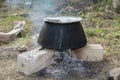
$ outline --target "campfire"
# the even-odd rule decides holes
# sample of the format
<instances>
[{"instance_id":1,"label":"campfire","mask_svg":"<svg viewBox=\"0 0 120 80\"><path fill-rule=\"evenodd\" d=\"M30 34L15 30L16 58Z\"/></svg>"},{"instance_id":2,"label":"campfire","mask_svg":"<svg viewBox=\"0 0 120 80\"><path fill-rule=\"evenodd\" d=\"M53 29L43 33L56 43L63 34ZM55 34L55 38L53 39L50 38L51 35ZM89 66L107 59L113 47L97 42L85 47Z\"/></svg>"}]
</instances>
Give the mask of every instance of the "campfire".
<instances>
[{"instance_id":1,"label":"campfire","mask_svg":"<svg viewBox=\"0 0 120 80\"><path fill-rule=\"evenodd\" d=\"M81 61L99 61L103 60L103 49L101 45L99 44L87 44L87 40L82 26L81 22L80 22L82 19L78 17L48 17L44 19L44 23L40 32L38 39L38 43L41 47L38 48L18 55L17 62L18 60L18 70L26 75L29 75L33 73L41 71L40 72L40 74L44 73L48 75L51 75L56 78L59 79L66 76L65 75L75 74L73 75L77 76L82 77L86 76L86 70L83 66L83 62Z\"/></svg>"}]
</instances>

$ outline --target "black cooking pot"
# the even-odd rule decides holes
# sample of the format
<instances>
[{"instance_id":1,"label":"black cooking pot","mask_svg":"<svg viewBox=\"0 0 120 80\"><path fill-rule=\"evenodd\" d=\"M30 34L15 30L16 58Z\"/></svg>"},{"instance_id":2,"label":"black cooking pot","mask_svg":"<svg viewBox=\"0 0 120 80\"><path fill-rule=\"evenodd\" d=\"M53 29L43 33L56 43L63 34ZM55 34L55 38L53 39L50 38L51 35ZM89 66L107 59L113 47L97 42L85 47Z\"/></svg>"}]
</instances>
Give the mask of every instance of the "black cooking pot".
<instances>
[{"instance_id":1,"label":"black cooking pot","mask_svg":"<svg viewBox=\"0 0 120 80\"><path fill-rule=\"evenodd\" d=\"M69 17L48 17L50 18L45 18L44 20L45 22L42 28L38 39L38 43L44 48L59 50L71 49L75 49L83 47L87 44L87 42L84 31L83 32L83 28L80 22L81 18Z\"/></svg>"}]
</instances>

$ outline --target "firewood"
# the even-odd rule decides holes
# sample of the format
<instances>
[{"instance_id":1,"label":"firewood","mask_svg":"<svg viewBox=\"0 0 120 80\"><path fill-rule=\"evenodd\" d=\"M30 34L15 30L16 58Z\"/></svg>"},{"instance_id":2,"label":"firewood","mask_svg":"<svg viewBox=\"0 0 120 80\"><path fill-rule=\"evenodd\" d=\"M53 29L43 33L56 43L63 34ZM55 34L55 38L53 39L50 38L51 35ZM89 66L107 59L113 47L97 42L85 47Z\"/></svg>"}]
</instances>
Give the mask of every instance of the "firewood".
<instances>
[{"instance_id":1,"label":"firewood","mask_svg":"<svg viewBox=\"0 0 120 80\"><path fill-rule=\"evenodd\" d=\"M0 32L0 42L7 43L8 43L15 39L16 36L22 31L24 26L26 22L24 21L21 21L17 22L18 23L14 26L13 30L12 30L9 32L8 33Z\"/></svg>"}]
</instances>

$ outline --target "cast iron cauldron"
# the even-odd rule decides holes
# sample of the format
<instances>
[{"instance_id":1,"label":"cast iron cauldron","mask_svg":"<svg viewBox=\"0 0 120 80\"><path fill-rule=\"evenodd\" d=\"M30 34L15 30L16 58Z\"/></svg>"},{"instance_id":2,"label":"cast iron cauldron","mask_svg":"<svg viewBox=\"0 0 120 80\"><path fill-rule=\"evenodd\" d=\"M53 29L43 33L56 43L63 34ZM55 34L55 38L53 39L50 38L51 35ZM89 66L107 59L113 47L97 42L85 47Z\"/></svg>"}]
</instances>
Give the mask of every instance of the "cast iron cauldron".
<instances>
[{"instance_id":1,"label":"cast iron cauldron","mask_svg":"<svg viewBox=\"0 0 120 80\"><path fill-rule=\"evenodd\" d=\"M83 47L87 44L87 42L83 28L80 22L81 18L75 17L47 17L49 18L45 18L44 21L44 25L43 25L41 30L40 33L38 40L38 43L44 48L59 50L71 49L75 49Z\"/></svg>"}]
</instances>

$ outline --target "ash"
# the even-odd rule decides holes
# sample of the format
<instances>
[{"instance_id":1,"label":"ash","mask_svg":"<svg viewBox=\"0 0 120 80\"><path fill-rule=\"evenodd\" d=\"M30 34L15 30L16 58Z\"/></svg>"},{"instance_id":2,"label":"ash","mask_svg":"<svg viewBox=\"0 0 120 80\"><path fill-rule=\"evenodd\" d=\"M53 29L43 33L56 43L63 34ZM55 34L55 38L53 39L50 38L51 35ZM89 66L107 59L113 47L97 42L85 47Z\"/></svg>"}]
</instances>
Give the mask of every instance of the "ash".
<instances>
[{"instance_id":1,"label":"ash","mask_svg":"<svg viewBox=\"0 0 120 80\"><path fill-rule=\"evenodd\" d=\"M86 71L84 67L83 68L83 63L79 61L71 59L68 59L65 63L65 61L60 64L57 64L55 63L49 66L40 72L40 73L43 77L43 74L45 76L52 77L58 80L72 80L74 78L81 78L86 76Z\"/></svg>"},{"instance_id":2,"label":"ash","mask_svg":"<svg viewBox=\"0 0 120 80\"><path fill-rule=\"evenodd\" d=\"M87 77L87 78L91 79L89 78L97 78L99 73L101 72L103 65L100 65L103 63L99 62L94 63L96 62L84 62L76 60L75 60L67 55L64 55L64 57L65 57L61 63L60 63L53 61L53 64L52 64L39 72L39 76L42 77L44 76L45 77L55 78L52 80L79 80Z\"/></svg>"}]
</instances>

